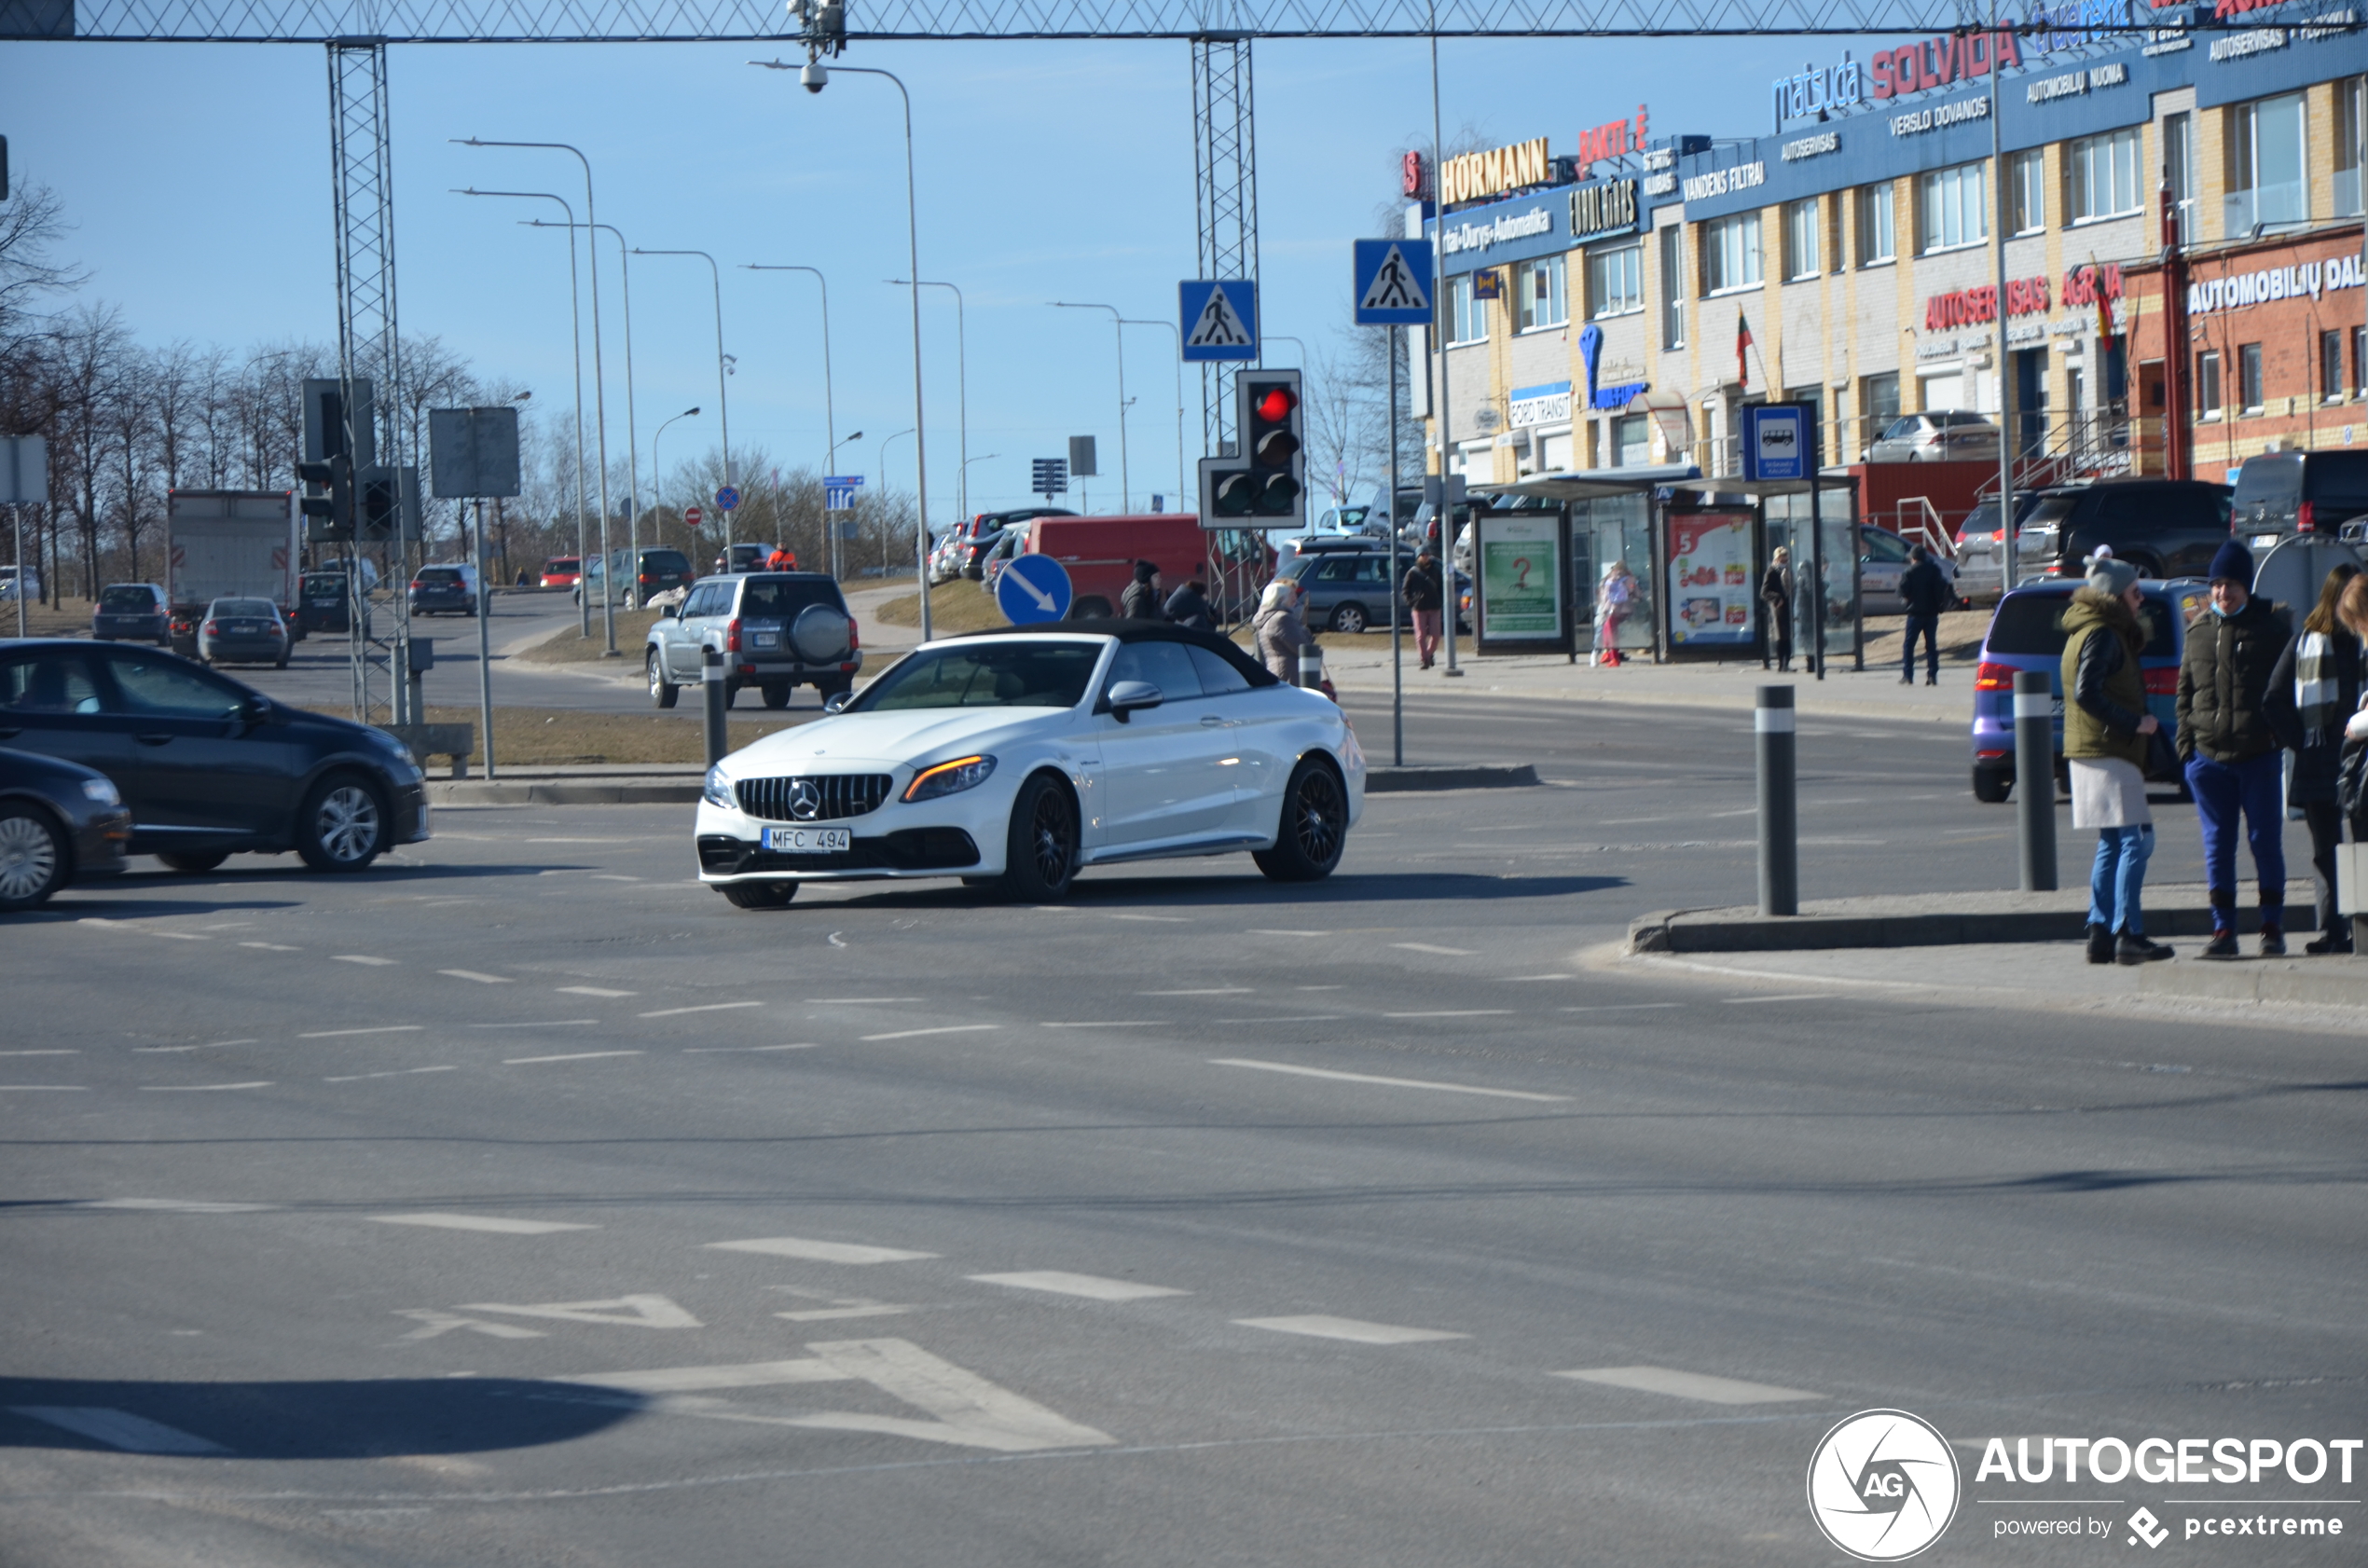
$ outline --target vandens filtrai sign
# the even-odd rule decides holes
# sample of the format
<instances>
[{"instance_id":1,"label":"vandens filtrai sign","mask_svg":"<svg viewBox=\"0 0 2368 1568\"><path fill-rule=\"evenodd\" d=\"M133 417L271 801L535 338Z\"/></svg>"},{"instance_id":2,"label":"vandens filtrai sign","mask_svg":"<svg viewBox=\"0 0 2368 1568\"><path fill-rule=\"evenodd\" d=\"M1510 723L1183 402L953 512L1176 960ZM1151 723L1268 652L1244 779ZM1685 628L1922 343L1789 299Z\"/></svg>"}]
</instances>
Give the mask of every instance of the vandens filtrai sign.
<instances>
[{"instance_id":1,"label":"vandens filtrai sign","mask_svg":"<svg viewBox=\"0 0 2368 1568\"><path fill-rule=\"evenodd\" d=\"M2189 283L2187 310L2191 316L2227 311L2286 299L2307 297L2316 300L2327 292L2363 286L2363 258L2357 253L2258 270Z\"/></svg>"},{"instance_id":2,"label":"vandens filtrai sign","mask_svg":"<svg viewBox=\"0 0 2368 1568\"><path fill-rule=\"evenodd\" d=\"M1686 178L1682 183L1684 199L1688 201L1698 201L1765 184L1766 172L1764 159L1711 171Z\"/></svg>"}]
</instances>

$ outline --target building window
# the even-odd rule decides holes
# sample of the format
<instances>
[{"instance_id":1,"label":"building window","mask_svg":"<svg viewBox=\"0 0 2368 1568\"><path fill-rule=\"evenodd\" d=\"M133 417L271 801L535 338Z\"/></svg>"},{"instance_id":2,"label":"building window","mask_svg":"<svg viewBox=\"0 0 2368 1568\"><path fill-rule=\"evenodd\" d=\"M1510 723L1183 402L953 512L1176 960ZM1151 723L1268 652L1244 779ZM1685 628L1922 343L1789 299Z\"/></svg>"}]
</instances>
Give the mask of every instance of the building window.
<instances>
[{"instance_id":1,"label":"building window","mask_svg":"<svg viewBox=\"0 0 2368 1568\"><path fill-rule=\"evenodd\" d=\"M2179 216L2181 237L2183 243L2192 243L2200 238L2195 222L2196 209L2192 144L2192 114L2183 111L2167 116L2163 123L2164 176Z\"/></svg>"},{"instance_id":2,"label":"building window","mask_svg":"<svg viewBox=\"0 0 2368 1568\"><path fill-rule=\"evenodd\" d=\"M1450 281L1450 303L1451 344L1462 344L1484 340L1487 335L1487 302L1475 296L1473 274L1464 274Z\"/></svg>"},{"instance_id":3,"label":"building window","mask_svg":"<svg viewBox=\"0 0 2368 1568\"><path fill-rule=\"evenodd\" d=\"M2353 378L2352 389L2355 396L2368 396L2368 326L2353 329Z\"/></svg>"},{"instance_id":4,"label":"building window","mask_svg":"<svg viewBox=\"0 0 2368 1568\"><path fill-rule=\"evenodd\" d=\"M1629 415L1613 419L1609 423L1613 465L1618 466L1641 466L1650 462L1650 417L1645 415Z\"/></svg>"},{"instance_id":5,"label":"building window","mask_svg":"<svg viewBox=\"0 0 2368 1568\"><path fill-rule=\"evenodd\" d=\"M1859 187L1854 194L1857 264L1863 268L1893 262L1895 254L1894 188L1890 182Z\"/></svg>"},{"instance_id":6,"label":"building window","mask_svg":"<svg viewBox=\"0 0 2368 1568\"><path fill-rule=\"evenodd\" d=\"M1705 296L1760 286L1763 280L1759 212L1752 211L1701 223L1701 281Z\"/></svg>"},{"instance_id":7,"label":"building window","mask_svg":"<svg viewBox=\"0 0 2368 1568\"><path fill-rule=\"evenodd\" d=\"M1664 351L1681 350L1686 344L1685 301L1686 297L1684 231L1682 226L1673 225L1661 229L1659 234L1662 345Z\"/></svg>"},{"instance_id":8,"label":"building window","mask_svg":"<svg viewBox=\"0 0 2368 1568\"><path fill-rule=\"evenodd\" d=\"M1821 200L1813 197L1785 204L1783 210L1785 279L1797 281L1815 278L1821 270Z\"/></svg>"},{"instance_id":9,"label":"building window","mask_svg":"<svg viewBox=\"0 0 2368 1568\"><path fill-rule=\"evenodd\" d=\"M1525 332L1563 325L1567 322L1566 258L1561 254L1519 265L1513 269L1517 297L1517 329Z\"/></svg>"},{"instance_id":10,"label":"building window","mask_svg":"<svg viewBox=\"0 0 2368 1568\"><path fill-rule=\"evenodd\" d=\"M1862 438L1857 444L1857 449L1862 451L1901 415L1899 378L1894 372L1863 378L1860 385L1859 401L1861 415Z\"/></svg>"},{"instance_id":11,"label":"building window","mask_svg":"<svg viewBox=\"0 0 2368 1568\"><path fill-rule=\"evenodd\" d=\"M2196 382L2197 418L2201 420L2216 420L2222 417L2221 356L2217 351L2205 351L2197 354Z\"/></svg>"},{"instance_id":12,"label":"building window","mask_svg":"<svg viewBox=\"0 0 2368 1568\"><path fill-rule=\"evenodd\" d=\"M1984 167L1976 162L1921 175L1919 182L1920 253L1929 254L1974 244L1988 239Z\"/></svg>"},{"instance_id":13,"label":"building window","mask_svg":"<svg viewBox=\"0 0 2368 1568\"><path fill-rule=\"evenodd\" d=\"M2254 415L2264 410L2262 345L2258 343L2239 345L2239 396L2241 412Z\"/></svg>"},{"instance_id":14,"label":"building window","mask_svg":"<svg viewBox=\"0 0 2368 1568\"><path fill-rule=\"evenodd\" d=\"M2260 226L2304 222L2309 214L2306 178L2304 94L2292 93L2231 108L2224 143L2226 193L2223 207L2223 236L2235 237Z\"/></svg>"},{"instance_id":15,"label":"building window","mask_svg":"<svg viewBox=\"0 0 2368 1568\"><path fill-rule=\"evenodd\" d=\"M2357 77L2334 83L2334 216L2359 216L2362 214L2361 153L2363 119L2368 117L2368 78Z\"/></svg>"},{"instance_id":16,"label":"building window","mask_svg":"<svg viewBox=\"0 0 2368 1568\"><path fill-rule=\"evenodd\" d=\"M2135 127L2096 136L2075 139L2066 146L2069 222L2075 225L2141 212L2144 203L2139 179L2141 131Z\"/></svg>"},{"instance_id":17,"label":"building window","mask_svg":"<svg viewBox=\"0 0 2368 1568\"><path fill-rule=\"evenodd\" d=\"M1597 319L1639 312L1645 309L1643 283L1644 248L1640 241L1590 253L1588 257L1589 303L1591 316Z\"/></svg>"},{"instance_id":18,"label":"building window","mask_svg":"<svg viewBox=\"0 0 2368 1568\"><path fill-rule=\"evenodd\" d=\"M2044 153L2041 148L2009 155L2006 165L2013 233L2027 234L2043 230L2045 225L2044 177Z\"/></svg>"},{"instance_id":19,"label":"building window","mask_svg":"<svg viewBox=\"0 0 2368 1568\"><path fill-rule=\"evenodd\" d=\"M2320 337L2320 399L2326 404L2342 401L2346 392L2344 371L2344 334L2340 331L2323 331Z\"/></svg>"}]
</instances>

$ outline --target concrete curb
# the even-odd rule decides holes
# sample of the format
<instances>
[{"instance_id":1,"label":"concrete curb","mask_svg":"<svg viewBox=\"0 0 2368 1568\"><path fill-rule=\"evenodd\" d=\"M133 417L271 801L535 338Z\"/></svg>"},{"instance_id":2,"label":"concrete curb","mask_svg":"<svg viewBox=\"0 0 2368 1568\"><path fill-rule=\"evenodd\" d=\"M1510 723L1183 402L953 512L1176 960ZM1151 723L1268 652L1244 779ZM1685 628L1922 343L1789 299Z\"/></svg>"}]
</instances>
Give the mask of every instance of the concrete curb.
<instances>
[{"instance_id":1,"label":"concrete curb","mask_svg":"<svg viewBox=\"0 0 2368 1568\"><path fill-rule=\"evenodd\" d=\"M2356 1008L2368 1003L2368 966L2356 959L2316 958L2247 959L2146 965L2141 971L2141 990L2155 995Z\"/></svg>"},{"instance_id":2,"label":"concrete curb","mask_svg":"<svg viewBox=\"0 0 2368 1568\"><path fill-rule=\"evenodd\" d=\"M2073 893L2013 895L2001 901L2030 901L2025 907L1762 916L1753 908L1657 911L1635 918L1629 927L1628 951L1636 954L1734 954L1838 948L1880 948L2080 941L2086 935L2086 890ZM2148 934L2157 940L2208 936L2214 927L2209 904L2149 905L2144 912ZM2289 934L2315 930L2315 915L2308 905L2288 906ZM2259 910L2246 906L2237 911L2238 929L2249 935L2259 928Z\"/></svg>"},{"instance_id":3,"label":"concrete curb","mask_svg":"<svg viewBox=\"0 0 2368 1568\"><path fill-rule=\"evenodd\" d=\"M1366 789L1368 793L1401 792L1531 786L1539 784L1534 764L1446 764L1368 768Z\"/></svg>"}]
</instances>

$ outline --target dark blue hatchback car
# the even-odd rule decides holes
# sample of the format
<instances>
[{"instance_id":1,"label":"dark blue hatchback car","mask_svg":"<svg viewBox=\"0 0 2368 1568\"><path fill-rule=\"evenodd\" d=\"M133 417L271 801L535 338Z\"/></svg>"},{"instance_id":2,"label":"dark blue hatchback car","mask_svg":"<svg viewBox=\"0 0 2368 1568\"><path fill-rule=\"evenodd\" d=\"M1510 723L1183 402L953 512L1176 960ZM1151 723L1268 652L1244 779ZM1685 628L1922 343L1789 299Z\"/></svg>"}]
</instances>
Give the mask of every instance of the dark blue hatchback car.
<instances>
[{"instance_id":1,"label":"dark blue hatchback car","mask_svg":"<svg viewBox=\"0 0 2368 1568\"><path fill-rule=\"evenodd\" d=\"M2053 702L2057 771L2060 774L2064 700L2060 666L2067 638L2063 624L2072 593L2083 585L2080 580L2057 578L2017 588L2000 599L1985 640L1976 674L1971 738L1973 792L1978 801L1994 804L2007 800L2016 774L2014 684L2017 671L2044 669L2049 675ZM2208 584L2199 578L2144 580L2139 585L2145 600L2139 615L2148 639L2140 659L2149 708L2168 731L2176 728L2177 685L2187 626L2208 610Z\"/></svg>"}]
</instances>

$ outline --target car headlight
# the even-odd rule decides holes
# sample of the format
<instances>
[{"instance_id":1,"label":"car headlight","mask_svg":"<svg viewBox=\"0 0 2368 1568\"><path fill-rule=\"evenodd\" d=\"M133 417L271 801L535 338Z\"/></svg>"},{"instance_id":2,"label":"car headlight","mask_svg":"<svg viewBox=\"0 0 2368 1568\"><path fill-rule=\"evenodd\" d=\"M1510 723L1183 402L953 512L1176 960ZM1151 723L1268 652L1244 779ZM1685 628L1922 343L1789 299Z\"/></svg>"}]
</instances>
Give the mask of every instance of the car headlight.
<instances>
[{"instance_id":1,"label":"car headlight","mask_svg":"<svg viewBox=\"0 0 2368 1568\"><path fill-rule=\"evenodd\" d=\"M709 769L705 777L702 796L707 803L726 810L738 810L738 804L734 794L732 783L720 763Z\"/></svg>"},{"instance_id":2,"label":"car headlight","mask_svg":"<svg viewBox=\"0 0 2368 1568\"><path fill-rule=\"evenodd\" d=\"M931 800L976 787L989 777L997 765L993 756L975 755L944 763L923 770L916 775L901 798L907 803Z\"/></svg>"},{"instance_id":3,"label":"car headlight","mask_svg":"<svg viewBox=\"0 0 2368 1568\"><path fill-rule=\"evenodd\" d=\"M121 798L116 786L105 777L83 780L80 788L86 799L97 804L109 806L117 806L121 805Z\"/></svg>"}]
</instances>

